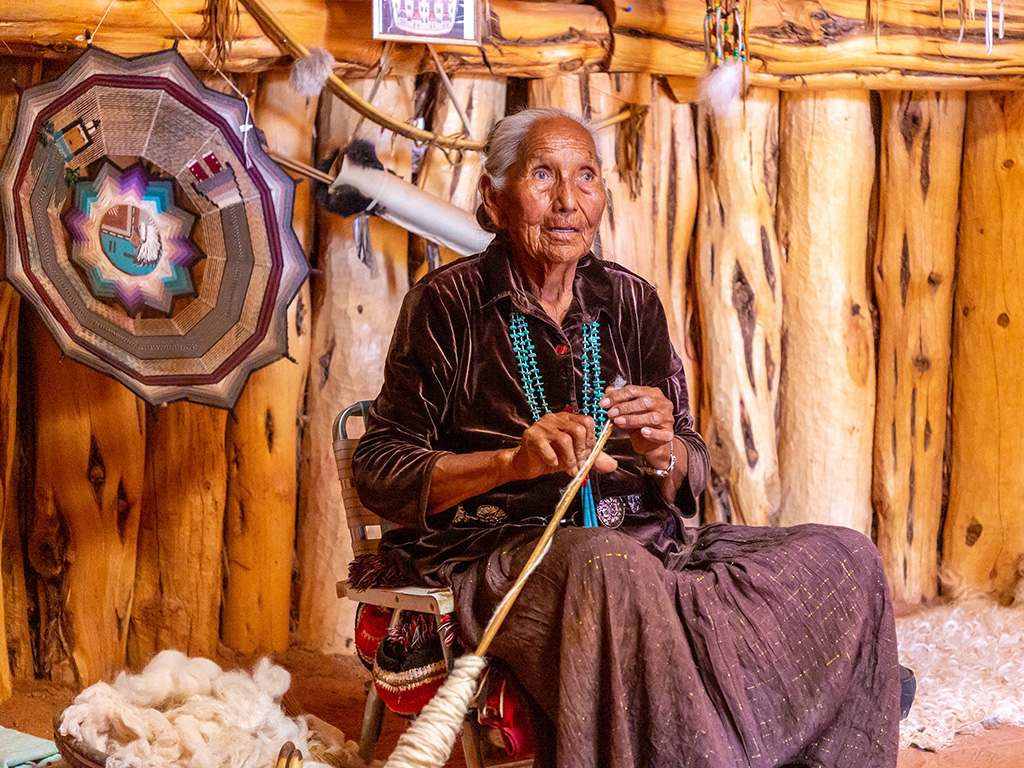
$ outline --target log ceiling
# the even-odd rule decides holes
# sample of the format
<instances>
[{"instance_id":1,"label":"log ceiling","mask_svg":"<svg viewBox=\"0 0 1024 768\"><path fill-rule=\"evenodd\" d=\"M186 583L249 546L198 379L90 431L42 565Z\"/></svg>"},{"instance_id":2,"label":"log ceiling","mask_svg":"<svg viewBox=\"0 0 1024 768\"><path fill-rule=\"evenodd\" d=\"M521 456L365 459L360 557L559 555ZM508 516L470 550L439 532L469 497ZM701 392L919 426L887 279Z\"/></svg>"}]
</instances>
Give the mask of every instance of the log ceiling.
<instances>
[{"instance_id":1,"label":"log ceiling","mask_svg":"<svg viewBox=\"0 0 1024 768\"><path fill-rule=\"evenodd\" d=\"M978 1L976 19L966 19L962 43L956 2L937 0L877 0L878 24L867 24L864 0L752 0L749 23L750 82L776 88L980 89L1024 87L1024 0L1005 0L1003 40L996 36L991 54L986 53L984 5ZM533 77L594 71L649 72L668 76L677 94L687 94L704 66L703 20L705 3L697 0L609 0L598 7L576 3L490 0L490 32L482 49L438 45L446 70L468 73ZM277 0L273 11L304 44L328 48L339 62L339 77L360 77L374 72L384 45L371 39L370 0ZM96 27L110 0L20 0L6 4L0 23L0 49L18 56L67 57L86 44L86 31ZM126 56L166 48L181 35L151 0L115 0L97 35L96 44ZM241 11L239 29L227 66L231 70L261 70L281 63L281 55L245 11ZM201 30L203 0L159 0L161 6L189 36L197 38ZM398 45L391 65L398 75L429 71L434 68L424 46ZM184 39L178 47L195 67L208 67L195 45Z\"/></svg>"}]
</instances>

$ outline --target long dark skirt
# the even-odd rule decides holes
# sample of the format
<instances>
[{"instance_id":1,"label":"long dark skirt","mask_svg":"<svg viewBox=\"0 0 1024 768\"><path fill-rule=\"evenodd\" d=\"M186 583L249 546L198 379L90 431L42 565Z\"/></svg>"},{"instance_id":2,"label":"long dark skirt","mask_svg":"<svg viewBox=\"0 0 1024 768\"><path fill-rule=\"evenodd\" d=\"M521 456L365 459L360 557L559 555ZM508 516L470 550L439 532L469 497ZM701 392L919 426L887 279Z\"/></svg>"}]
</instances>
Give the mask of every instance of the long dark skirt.
<instances>
[{"instance_id":1,"label":"long dark skirt","mask_svg":"<svg viewBox=\"0 0 1024 768\"><path fill-rule=\"evenodd\" d=\"M700 529L686 563L672 571L632 537L610 529L565 528L557 532L551 550L518 599L489 652L509 665L540 709L537 765L582 768L781 766L790 762L812 766L875 768L895 766L898 746L899 680L893 612L878 552L869 539L848 529L811 525L782 529L713 525ZM494 607L519 572L535 542L530 537L449 573L465 633L475 645Z\"/></svg>"}]
</instances>

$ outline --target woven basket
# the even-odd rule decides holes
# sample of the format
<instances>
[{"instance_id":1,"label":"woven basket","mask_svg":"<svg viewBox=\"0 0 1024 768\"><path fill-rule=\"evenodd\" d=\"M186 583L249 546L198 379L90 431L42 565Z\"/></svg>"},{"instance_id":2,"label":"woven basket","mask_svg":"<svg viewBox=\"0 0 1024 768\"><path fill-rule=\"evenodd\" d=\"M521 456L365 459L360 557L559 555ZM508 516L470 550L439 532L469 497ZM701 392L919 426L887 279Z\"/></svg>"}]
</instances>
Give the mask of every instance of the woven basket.
<instances>
[{"instance_id":1,"label":"woven basket","mask_svg":"<svg viewBox=\"0 0 1024 768\"><path fill-rule=\"evenodd\" d=\"M68 735L61 735L60 727L67 704L59 708L55 714L53 720L54 741L61 755L71 768L105 768L107 759L106 755Z\"/></svg>"}]
</instances>

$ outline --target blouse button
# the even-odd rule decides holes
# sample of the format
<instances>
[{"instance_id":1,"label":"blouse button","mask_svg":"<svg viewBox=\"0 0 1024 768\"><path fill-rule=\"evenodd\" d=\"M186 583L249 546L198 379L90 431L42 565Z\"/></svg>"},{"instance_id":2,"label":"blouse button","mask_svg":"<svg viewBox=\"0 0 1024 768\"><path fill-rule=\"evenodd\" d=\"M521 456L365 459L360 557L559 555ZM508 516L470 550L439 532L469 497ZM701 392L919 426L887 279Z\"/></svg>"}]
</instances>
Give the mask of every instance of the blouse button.
<instances>
[{"instance_id":1,"label":"blouse button","mask_svg":"<svg viewBox=\"0 0 1024 768\"><path fill-rule=\"evenodd\" d=\"M565 356L569 351L569 347L564 344L560 344L555 347L556 354Z\"/></svg>"},{"instance_id":2,"label":"blouse button","mask_svg":"<svg viewBox=\"0 0 1024 768\"><path fill-rule=\"evenodd\" d=\"M572 413L574 412L574 408L570 405L566 405L563 410L563 411L568 413Z\"/></svg>"}]
</instances>

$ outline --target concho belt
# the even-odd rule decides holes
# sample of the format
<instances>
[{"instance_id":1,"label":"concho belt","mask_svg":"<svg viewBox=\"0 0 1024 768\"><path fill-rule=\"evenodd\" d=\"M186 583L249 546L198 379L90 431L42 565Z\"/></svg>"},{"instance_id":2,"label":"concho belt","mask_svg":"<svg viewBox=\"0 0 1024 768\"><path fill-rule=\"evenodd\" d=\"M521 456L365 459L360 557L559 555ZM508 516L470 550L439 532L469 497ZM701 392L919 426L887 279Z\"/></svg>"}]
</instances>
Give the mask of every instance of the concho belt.
<instances>
[{"instance_id":1,"label":"concho belt","mask_svg":"<svg viewBox=\"0 0 1024 768\"><path fill-rule=\"evenodd\" d=\"M596 505L596 514L601 525L611 528L619 528L627 514L639 514L642 510L641 498L640 494L630 494L622 496L612 496L600 499Z\"/></svg>"}]
</instances>

